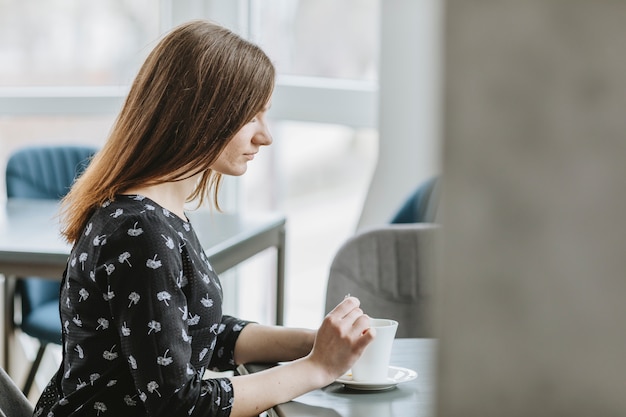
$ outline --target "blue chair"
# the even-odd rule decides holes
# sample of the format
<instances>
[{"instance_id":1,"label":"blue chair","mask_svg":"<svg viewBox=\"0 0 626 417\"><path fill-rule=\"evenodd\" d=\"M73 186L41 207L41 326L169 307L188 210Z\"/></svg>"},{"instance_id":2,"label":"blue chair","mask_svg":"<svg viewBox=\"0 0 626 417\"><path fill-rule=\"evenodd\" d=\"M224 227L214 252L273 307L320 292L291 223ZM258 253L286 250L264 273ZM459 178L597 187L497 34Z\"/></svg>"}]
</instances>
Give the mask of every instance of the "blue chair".
<instances>
[{"instance_id":1,"label":"blue chair","mask_svg":"<svg viewBox=\"0 0 626 417\"><path fill-rule=\"evenodd\" d=\"M406 199L402 205L394 215L390 221L391 224L420 223L436 223L436 219L439 200L440 179L437 175L420 184L414 192Z\"/></svg>"},{"instance_id":2,"label":"blue chair","mask_svg":"<svg viewBox=\"0 0 626 417\"><path fill-rule=\"evenodd\" d=\"M36 146L23 148L10 155L6 168L6 190L8 198L61 199L68 192L76 177L81 174L97 150L95 147L68 145L69 146ZM32 365L22 391L28 396L48 343L61 344L61 325L59 315L59 296L60 284L58 279L45 279L33 277L19 277L15 287L16 295L21 300L21 320L13 324L24 333L38 340L40 345L37 355Z\"/></svg>"}]
</instances>

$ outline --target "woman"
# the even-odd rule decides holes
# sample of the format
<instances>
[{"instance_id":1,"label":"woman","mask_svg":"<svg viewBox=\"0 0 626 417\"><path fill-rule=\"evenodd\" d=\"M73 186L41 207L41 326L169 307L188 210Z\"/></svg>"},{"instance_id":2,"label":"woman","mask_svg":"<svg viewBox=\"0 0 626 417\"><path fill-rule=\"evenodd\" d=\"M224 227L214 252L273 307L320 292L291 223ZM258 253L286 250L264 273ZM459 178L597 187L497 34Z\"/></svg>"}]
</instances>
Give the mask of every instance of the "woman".
<instances>
[{"instance_id":1,"label":"woman","mask_svg":"<svg viewBox=\"0 0 626 417\"><path fill-rule=\"evenodd\" d=\"M185 204L212 194L215 206L221 175L242 175L260 148L273 142L265 119L273 90L275 73L272 63L259 48L220 26L204 21L194 21L175 28L154 48L139 72L106 144L63 200L63 234L73 247L63 279L60 311L63 328L63 359L59 370L42 395L35 409L36 416L235 416L256 415L270 407L332 382L349 369L375 335L368 331L368 319L354 297L348 297L327 315L317 332L256 324L221 314L221 286L185 214ZM290 361L285 365L252 375L203 379L206 369L232 370L239 364L254 361Z\"/></svg>"}]
</instances>

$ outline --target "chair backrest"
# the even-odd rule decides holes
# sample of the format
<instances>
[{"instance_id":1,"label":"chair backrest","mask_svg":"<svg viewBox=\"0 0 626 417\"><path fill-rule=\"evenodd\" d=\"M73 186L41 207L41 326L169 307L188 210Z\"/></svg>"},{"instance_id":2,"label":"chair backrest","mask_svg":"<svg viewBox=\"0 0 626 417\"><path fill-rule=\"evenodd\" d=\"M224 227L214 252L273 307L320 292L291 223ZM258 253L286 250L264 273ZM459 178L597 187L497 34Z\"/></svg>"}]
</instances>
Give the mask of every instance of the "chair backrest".
<instances>
[{"instance_id":1,"label":"chair backrest","mask_svg":"<svg viewBox=\"0 0 626 417\"><path fill-rule=\"evenodd\" d=\"M346 241L338 250L331 264L328 280L326 299L326 313L338 304L348 293L360 299L363 310L372 317L396 319L399 323L397 337L433 337L431 310L432 295L438 269L438 237L440 226L433 223L390 225L368 229L360 232Z\"/></svg>"},{"instance_id":2,"label":"chair backrest","mask_svg":"<svg viewBox=\"0 0 626 417\"><path fill-rule=\"evenodd\" d=\"M0 368L0 417L31 417L33 414L33 406L19 388L15 384L13 380L7 374L4 369Z\"/></svg>"},{"instance_id":3,"label":"chair backrest","mask_svg":"<svg viewBox=\"0 0 626 417\"><path fill-rule=\"evenodd\" d=\"M394 215L390 222L391 224L410 223L435 223L436 221L439 198L439 194L440 180L438 175L427 180L418 186L413 193L409 195L402 205Z\"/></svg>"},{"instance_id":4,"label":"chair backrest","mask_svg":"<svg viewBox=\"0 0 626 417\"><path fill-rule=\"evenodd\" d=\"M9 157L6 168L6 185L7 197L46 199L59 199L66 195L77 176L82 173L97 150L95 147L75 145L57 145L55 146L32 146L19 149ZM59 291L59 283L54 281L26 279L18 281L16 289L22 297L22 314L26 315L36 307L47 301L58 299Z\"/></svg>"},{"instance_id":5,"label":"chair backrest","mask_svg":"<svg viewBox=\"0 0 626 417\"><path fill-rule=\"evenodd\" d=\"M38 146L26 147L18 150L9 157L6 169L6 183L7 197L35 198L40 199L59 199L66 195L76 177L83 172L96 149L88 146L69 145L65 146Z\"/></svg>"}]
</instances>

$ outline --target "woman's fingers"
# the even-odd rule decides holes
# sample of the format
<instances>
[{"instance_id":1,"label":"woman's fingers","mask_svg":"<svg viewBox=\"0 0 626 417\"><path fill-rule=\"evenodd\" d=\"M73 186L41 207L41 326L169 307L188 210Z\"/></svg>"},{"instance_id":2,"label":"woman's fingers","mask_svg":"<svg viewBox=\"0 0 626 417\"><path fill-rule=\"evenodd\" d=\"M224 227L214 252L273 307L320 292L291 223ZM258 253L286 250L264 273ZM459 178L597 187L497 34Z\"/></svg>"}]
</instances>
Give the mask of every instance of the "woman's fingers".
<instances>
[{"instance_id":1,"label":"woman's fingers","mask_svg":"<svg viewBox=\"0 0 626 417\"><path fill-rule=\"evenodd\" d=\"M328 314L331 315L336 316L340 319L342 319L352 311L360 306L360 301L356 297L348 296L343 300Z\"/></svg>"},{"instance_id":2,"label":"woman's fingers","mask_svg":"<svg viewBox=\"0 0 626 417\"><path fill-rule=\"evenodd\" d=\"M350 334L353 339L358 338L363 340L356 341L357 348L363 343L368 344L374 336L363 337L370 328L370 318L360 307L360 301L354 297L346 296L346 298L333 309L328 315L332 323L339 328L341 333L346 334Z\"/></svg>"}]
</instances>

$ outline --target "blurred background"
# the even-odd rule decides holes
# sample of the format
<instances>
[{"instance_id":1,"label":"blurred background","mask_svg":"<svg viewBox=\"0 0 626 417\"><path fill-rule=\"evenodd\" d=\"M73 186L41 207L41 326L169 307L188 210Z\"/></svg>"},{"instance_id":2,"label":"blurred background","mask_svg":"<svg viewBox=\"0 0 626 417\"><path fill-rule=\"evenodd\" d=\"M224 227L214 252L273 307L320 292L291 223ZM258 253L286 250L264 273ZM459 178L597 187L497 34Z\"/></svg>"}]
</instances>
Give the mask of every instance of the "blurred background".
<instances>
[{"instance_id":1,"label":"blurred background","mask_svg":"<svg viewBox=\"0 0 626 417\"><path fill-rule=\"evenodd\" d=\"M340 245L358 229L387 221L416 184L439 171L438 110L439 7L436 0L112 0L93 2L76 0L0 0L0 164L17 148L36 143L86 143L100 145L105 141L131 81L147 54L165 32L182 22L199 17L216 21L260 45L275 63L279 74L270 119L275 144L261 152L242 178L228 178L223 189L222 204L226 211L279 211L287 217L287 243L285 325L317 328L324 315L324 301L329 264ZM272 322L274 253L263 253L222 277L227 297L226 312L261 322ZM2 176L0 197L4 198L4 180Z\"/></svg>"}]
</instances>

